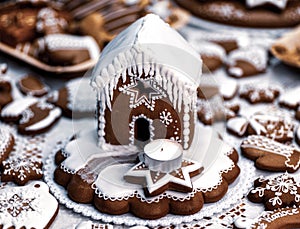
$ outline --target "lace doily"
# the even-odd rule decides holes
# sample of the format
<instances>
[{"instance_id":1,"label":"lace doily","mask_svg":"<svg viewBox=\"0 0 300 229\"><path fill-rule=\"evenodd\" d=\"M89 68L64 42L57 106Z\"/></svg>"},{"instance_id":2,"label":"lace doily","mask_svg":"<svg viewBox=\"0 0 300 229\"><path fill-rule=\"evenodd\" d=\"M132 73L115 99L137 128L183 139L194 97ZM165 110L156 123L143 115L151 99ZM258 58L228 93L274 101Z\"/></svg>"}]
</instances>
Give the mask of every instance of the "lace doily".
<instances>
[{"instance_id":1,"label":"lace doily","mask_svg":"<svg viewBox=\"0 0 300 229\"><path fill-rule=\"evenodd\" d=\"M53 150L47 159L44 168L45 169L44 178L54 196L57 198L60 203L71 209L75 212L91 218L95 220L100 220L107 223L124 224L128 226L141 225L153 227L159 226L169 226L170 224L177 225L186 222L190 222L194 220L199 220L221 212L231 207L235 204L238 203L247 192L252 185L254 179L255 169L251 161L240 157L239 165L241 169L241 173L235 182L229 186L227 194L218 202L204 205L200 212L193 215L186 216L174 215L170 214L157 220L144 220L136 217L129 213L120 216L105 214L100 212L91 204L82 204L72 201L68 196L67 192L64 187L61 186L56 183L53 176L56 166L54 162L54 157L56 153L61 146L57 145Z\"/></svg>"}]
</instances>

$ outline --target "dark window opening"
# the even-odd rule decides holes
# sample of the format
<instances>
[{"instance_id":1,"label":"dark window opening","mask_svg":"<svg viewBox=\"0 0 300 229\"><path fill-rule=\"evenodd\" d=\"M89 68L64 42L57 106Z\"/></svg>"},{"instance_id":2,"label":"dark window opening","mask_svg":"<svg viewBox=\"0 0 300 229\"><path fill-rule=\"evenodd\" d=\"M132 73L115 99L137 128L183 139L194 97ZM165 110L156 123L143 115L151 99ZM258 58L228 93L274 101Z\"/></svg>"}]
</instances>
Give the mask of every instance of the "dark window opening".
<instances>
[{"instance_id":1,"label":"dark window opening","mask_svg":"<svg viewBox=\"0 0 300 229\"><path fill-rule=\"evenodd\" d=\"M138 118L135 122L135 128L134 132L135 134L134 138L139 141L144 142L150 140L150 122L143 118Z\"/></svg>"}]
</instances>

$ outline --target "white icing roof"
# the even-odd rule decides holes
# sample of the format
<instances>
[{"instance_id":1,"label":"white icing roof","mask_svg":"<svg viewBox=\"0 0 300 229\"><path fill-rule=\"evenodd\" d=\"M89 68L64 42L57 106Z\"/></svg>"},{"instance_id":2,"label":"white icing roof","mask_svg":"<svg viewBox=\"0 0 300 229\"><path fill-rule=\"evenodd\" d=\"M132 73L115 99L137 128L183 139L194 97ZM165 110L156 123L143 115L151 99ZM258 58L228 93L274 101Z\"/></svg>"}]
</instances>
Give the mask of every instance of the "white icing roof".
<instances>
[{"instance_id":1,"label":"white icing roof","mask_svg":"<svg viewBox=\"0 0 300 229\"><path fill-rule=\"evenodd\" d=\"M180 76L182 82L186 82L189 84L199 84L201 75L202 63L200 56L185 40L178 32L173 29L156 15L152 14L149 14L138 20L121 33L112 41L106 46L102 53L98 62L93 71L92 78L92 86L98 89L103 89L108 82L115 76L119 75L127 68L134 64L143 66L145 69L145 62L151 68L157 63L181 73L183 74L174 74Z\"/></svg>"}]
</instances>

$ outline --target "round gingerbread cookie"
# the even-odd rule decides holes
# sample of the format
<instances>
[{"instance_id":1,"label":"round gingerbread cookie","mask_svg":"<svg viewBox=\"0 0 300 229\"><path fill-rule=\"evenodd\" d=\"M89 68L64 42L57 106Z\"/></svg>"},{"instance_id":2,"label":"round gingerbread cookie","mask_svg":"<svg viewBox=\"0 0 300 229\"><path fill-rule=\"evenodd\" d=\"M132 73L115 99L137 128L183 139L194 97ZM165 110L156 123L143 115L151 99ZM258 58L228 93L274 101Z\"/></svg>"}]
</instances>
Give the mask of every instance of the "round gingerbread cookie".
<instances>
[{"instance_id":1,"label":"round gingerbread cookie","mask_svg":"<svg viewBox=\"0 0 300 229\"><path fill-rule=\"evenodd\" d=\"M250 1L226 0L175 0L178 4L189 11L196 16L203 19L230 25L248 27L266 27L270 28L291 27L300 23L300 14L299 10L300 6L300 1L288 1L287 5L282 5L278 8L277 2L281 2L276 0L260 1L256 1L264 4L246 4L251 2ZM272 5L268 6L263 3L268 3Z\"/></svg>"}]
</instances>

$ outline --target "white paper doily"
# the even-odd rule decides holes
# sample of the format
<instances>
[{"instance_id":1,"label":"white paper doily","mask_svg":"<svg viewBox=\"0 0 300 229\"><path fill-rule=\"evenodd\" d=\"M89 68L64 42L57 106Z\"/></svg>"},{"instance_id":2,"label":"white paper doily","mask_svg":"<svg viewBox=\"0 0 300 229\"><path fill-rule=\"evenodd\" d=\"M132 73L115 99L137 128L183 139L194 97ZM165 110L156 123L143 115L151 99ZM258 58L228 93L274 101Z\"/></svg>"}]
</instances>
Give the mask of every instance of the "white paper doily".
<instances>
[{"instance_id":1,"label":"white paper doily","mask_svg":"<svg viewBox=\"0 0 300 229\"><path fill-rule=\"evenodd\" d=\"M229 186L227 194L218 202L204 205L200 212L193 215L186 216L174 215L170 214L157 220L144 220L136 217L129 213L117 216L101 213L91 204L82 204L72 201L68 196L67 192L64 187L61 186L56 183L53 176L56 166L54 162L54 157L61 145L57 145L47 159L44 168L45 169L44 178L46 182L49 186L50 190L60 203L71 209L76 213L80 213L85 216L90 217L94 220L100 220L106 223L123 224L128 226L141 225L153 227L160 226L178 225L184 222L190 222L194 220L199 220L204 217L208 217L228 209L238 202L248 191L251 186L254 179L255 169L252 161L242 158L241 157L238 164L241 169L241 173L235 182Z\"/></svg>"}]
</instances>

